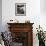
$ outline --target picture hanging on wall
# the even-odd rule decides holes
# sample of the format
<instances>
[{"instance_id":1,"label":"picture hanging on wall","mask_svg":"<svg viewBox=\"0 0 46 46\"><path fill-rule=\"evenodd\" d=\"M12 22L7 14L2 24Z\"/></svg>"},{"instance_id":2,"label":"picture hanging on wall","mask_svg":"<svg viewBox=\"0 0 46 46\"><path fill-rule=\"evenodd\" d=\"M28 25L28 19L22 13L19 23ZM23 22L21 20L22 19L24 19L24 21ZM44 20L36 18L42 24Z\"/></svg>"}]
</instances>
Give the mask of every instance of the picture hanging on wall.
<instances>
[{"instance_id":1,"label":"picture hanging on wall","mask_svg":"<svg viewBox=\"0 0 46 46\"><path fill-rule=\"evenodd\" d=\"M26 3L16 3L15 6L15 15L18 16L26 16Z\"/></svg>"}]
</instances>

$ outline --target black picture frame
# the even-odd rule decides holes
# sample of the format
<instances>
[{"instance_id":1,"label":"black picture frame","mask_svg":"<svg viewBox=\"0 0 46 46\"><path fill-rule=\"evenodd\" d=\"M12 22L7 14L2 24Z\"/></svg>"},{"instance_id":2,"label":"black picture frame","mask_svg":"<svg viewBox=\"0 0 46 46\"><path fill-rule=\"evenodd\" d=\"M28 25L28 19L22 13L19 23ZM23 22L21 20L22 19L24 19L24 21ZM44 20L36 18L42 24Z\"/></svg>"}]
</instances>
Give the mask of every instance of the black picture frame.
<instances>
[{"instance_id":1,"label":"black picture frame","mask_svg":"<svg viewBox=\"0 0 46 46\"><path fill-rule=\"evenodd\" d=\"M26 16L26 3L16 3L15 6L15 15L18 16Z\"/></svg>"}]
</instances>

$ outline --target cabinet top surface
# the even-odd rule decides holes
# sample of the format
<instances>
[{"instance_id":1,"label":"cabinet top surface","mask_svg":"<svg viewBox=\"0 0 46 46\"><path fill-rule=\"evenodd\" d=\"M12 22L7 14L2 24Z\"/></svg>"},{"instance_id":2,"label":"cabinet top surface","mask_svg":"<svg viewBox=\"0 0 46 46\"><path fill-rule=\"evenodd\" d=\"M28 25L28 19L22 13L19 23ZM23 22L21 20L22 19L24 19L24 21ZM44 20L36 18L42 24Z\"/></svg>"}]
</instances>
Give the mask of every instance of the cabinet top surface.
<instances>
[{"instance_id":1,"label":"cabinet top surface","mask_svg":"<svg viewBox=\"0 0 46 46\"><path fill-rule=\"evenodd\" d=\"M9 25L19 24L19 25L23 24L21 25L25 24L29 24L33 25L35 23L6 23Z\"/></svg>"}]
</instances>

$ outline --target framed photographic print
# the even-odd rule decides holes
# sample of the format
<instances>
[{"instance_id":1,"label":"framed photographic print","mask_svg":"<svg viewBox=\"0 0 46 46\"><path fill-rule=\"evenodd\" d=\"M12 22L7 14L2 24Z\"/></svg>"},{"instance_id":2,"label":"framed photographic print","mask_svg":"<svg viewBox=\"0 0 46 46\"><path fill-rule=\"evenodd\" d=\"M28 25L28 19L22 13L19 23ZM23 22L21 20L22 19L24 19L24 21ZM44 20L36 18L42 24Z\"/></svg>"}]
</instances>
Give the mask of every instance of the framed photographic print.
<instances>
[{"instance_id":1,"label":"framed photographic print","mask_svg":"<svg viewBox=\"0 0 46 46\"><path fill-rule=\"evenodd\" d=\"M16 3L15 6L15 15L18 16L25 16L26 14L26 3Z\"/></svg>"}]
</instances>

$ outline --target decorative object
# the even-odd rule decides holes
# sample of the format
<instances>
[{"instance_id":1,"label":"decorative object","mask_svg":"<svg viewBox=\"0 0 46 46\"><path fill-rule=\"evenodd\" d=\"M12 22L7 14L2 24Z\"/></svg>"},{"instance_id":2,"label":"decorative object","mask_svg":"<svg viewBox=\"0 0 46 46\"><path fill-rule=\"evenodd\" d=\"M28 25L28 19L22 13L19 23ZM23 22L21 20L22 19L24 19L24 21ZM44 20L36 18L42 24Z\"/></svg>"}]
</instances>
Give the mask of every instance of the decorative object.
<instances>
[{"instance_id":1,"label":"decorative object","mask_svg":"<svg viewBox=\"0 0 46 46\"><path fill-rule=\"evenodd\" d=\"M11 20L7 22L11 23L18 23L20 22L16 19L11 19Z\"/></svg>"},{"instance_id":2,"label":"decorative object","mask_svg":"<svg viewBox=\"0 0 46 46\"><path fill-rule=\"evenodd\" d=\"M25 23L30 23L30 20L25 20Z\"/></svg>"},{"instance_id":3,"label":"decorative object","mask_svg":"<svg viewBox=\"0 0 46 46\"><path fill-rule=\"evenodd\" d=\"M37 34L35 35L38 35L39 45L40 46L45 46L45 37L42 27L41 28L39 24L39 28L35 28L37 29Z\"/></svg>"},{"instance_id":4,"label":"decorative object","mask_svg":"<svg viewBox=\"0 0 46 46\"><path fill-rule=\"evenodd\" d=\"M25 16L26 14L26 3L16 3L15 6L15 15L18 16Z\"/></svg>"}]
</instances>

